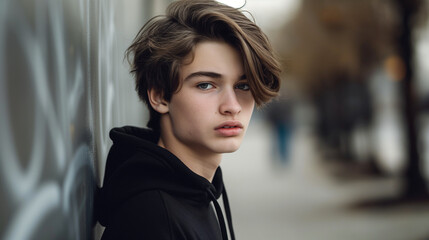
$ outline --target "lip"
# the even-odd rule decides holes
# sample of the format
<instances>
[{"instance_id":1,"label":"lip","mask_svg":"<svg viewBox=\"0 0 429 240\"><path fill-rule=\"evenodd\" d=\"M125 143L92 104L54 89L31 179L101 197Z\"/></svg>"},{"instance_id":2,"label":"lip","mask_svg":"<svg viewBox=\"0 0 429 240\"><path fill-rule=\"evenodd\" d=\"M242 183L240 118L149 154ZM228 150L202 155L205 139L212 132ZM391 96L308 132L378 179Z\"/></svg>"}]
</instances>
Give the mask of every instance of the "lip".
<instances>
[{"instance_id":1,"label":"lip","mask_svg":"<svg viewBox=\"0 0 429 240\"><path fill-rule=\"evenodd\" d=\"M228 126L229 127L243 128L243 124L242 126L241 122L237 121L228 121L224 122L216 127L215 126L215 130Z\"/></svg>"},{"instance_id":2,"label":"lip","mask_svg":"<svg viewBox=\"0 0 429 240\"><path fill-rule=\"evenodd\" d=\"M223 136L228 136L226 137L235 136L240 135L243 130L243 125L238 121L226 121L216 127L215 126L215 131L219 134ZM225 127L229 127L230 128L225 128Z\"/></svg>"}]
</instances>

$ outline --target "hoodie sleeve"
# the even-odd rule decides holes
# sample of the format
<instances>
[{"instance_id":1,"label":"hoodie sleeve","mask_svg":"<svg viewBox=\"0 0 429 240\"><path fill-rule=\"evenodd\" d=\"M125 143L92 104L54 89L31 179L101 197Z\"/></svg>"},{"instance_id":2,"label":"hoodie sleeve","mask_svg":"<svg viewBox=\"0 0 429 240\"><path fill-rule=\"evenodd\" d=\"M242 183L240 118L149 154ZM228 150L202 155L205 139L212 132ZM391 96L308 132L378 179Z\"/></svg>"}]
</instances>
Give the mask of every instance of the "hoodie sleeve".
<instances>
[{"instance_id":1,"label":"hoodie sleeve","mask_svg":"<svg viewBox=\"0 0 429 240\"><path fill-rule=\"evenodd\" d=\"M168 214L161 195L159 191L147 191L138 195L127 201L120 207L117 210L113 215L108 226L107 225L101 240L122 239L167 240L172 240L171 228Z\"/></svg>"}]
</instances>

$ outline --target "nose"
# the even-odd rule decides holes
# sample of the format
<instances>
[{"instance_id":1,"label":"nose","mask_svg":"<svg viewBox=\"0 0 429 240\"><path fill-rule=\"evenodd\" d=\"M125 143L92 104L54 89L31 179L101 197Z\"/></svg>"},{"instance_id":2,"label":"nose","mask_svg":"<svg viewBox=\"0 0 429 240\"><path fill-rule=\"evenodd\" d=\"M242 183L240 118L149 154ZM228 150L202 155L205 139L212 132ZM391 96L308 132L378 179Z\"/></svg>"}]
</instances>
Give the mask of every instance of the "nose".
<instances>
[{"instance_id":1,"label":"nose","mask_svg":"<svg viewBox=\"0 0 429 240\"><path fill-rule=\"evenodd\" d=\"M234 90L235 89L228 89L224 90L224 94L221 95L221 103L219 109L221 114L226 115L236 115L241 112L242 109L240 104L237 98L237 96Z\"/></svg>"}]
</instances>

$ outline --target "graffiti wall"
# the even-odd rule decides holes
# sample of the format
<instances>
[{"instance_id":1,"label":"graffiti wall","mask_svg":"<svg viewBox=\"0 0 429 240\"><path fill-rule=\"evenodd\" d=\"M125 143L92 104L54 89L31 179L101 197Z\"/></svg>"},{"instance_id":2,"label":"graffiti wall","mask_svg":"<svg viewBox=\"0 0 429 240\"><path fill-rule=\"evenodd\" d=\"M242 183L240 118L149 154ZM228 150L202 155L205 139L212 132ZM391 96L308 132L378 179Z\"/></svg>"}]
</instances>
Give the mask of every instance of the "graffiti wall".
<instances>
[{"instance_id":1,"label":"graffiti wall","mask_svg":"<svg viewBox=\"0 0 429 240\"><path fill-rule=\"evenodd\" d=\"M165 1L65 0L1 0L0 5L0 199L0 239L8 240L35 239L94 239L93 209L94 188L100 185L103 175L106 156L111 143L107 135L110 128L128 124L144 126L147 116L134 91L132 76L128 73L129 67L124 58L124 51L146 19L157 13Z\"/></svg>"}]
</instances>

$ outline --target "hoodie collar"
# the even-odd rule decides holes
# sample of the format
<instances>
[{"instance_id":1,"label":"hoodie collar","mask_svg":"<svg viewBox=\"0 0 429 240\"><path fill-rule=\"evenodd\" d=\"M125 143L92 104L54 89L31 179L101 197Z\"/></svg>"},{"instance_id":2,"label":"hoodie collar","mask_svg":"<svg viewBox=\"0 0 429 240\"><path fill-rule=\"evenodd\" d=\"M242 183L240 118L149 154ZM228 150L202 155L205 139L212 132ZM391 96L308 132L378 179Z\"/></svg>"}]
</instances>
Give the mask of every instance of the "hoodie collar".
<instances>
[{"instance_id":1,"label":"hoodie collar","mask_svg":"<svg viewBox=\"0 0 429 240\"><path fill-rule=\"evenodd\" d=\"M151 130L128 126L120 128L115 128L110 131L110 137L113 143L108 156L103 184L100 194L99 203L103 215L115 209L128 199L145 191L154 190L161 190L180 198L185 198L198 204L208 204L213 200L219 199L223 191L223 187L222 172L220 168L217 169L212 182L195 173L186 166L183 162L170 152L156 144L158 139ZM103 219L99 222L103 223ZM106 217L101 216L102 219Z\"/></svg>"}]
</instances>

